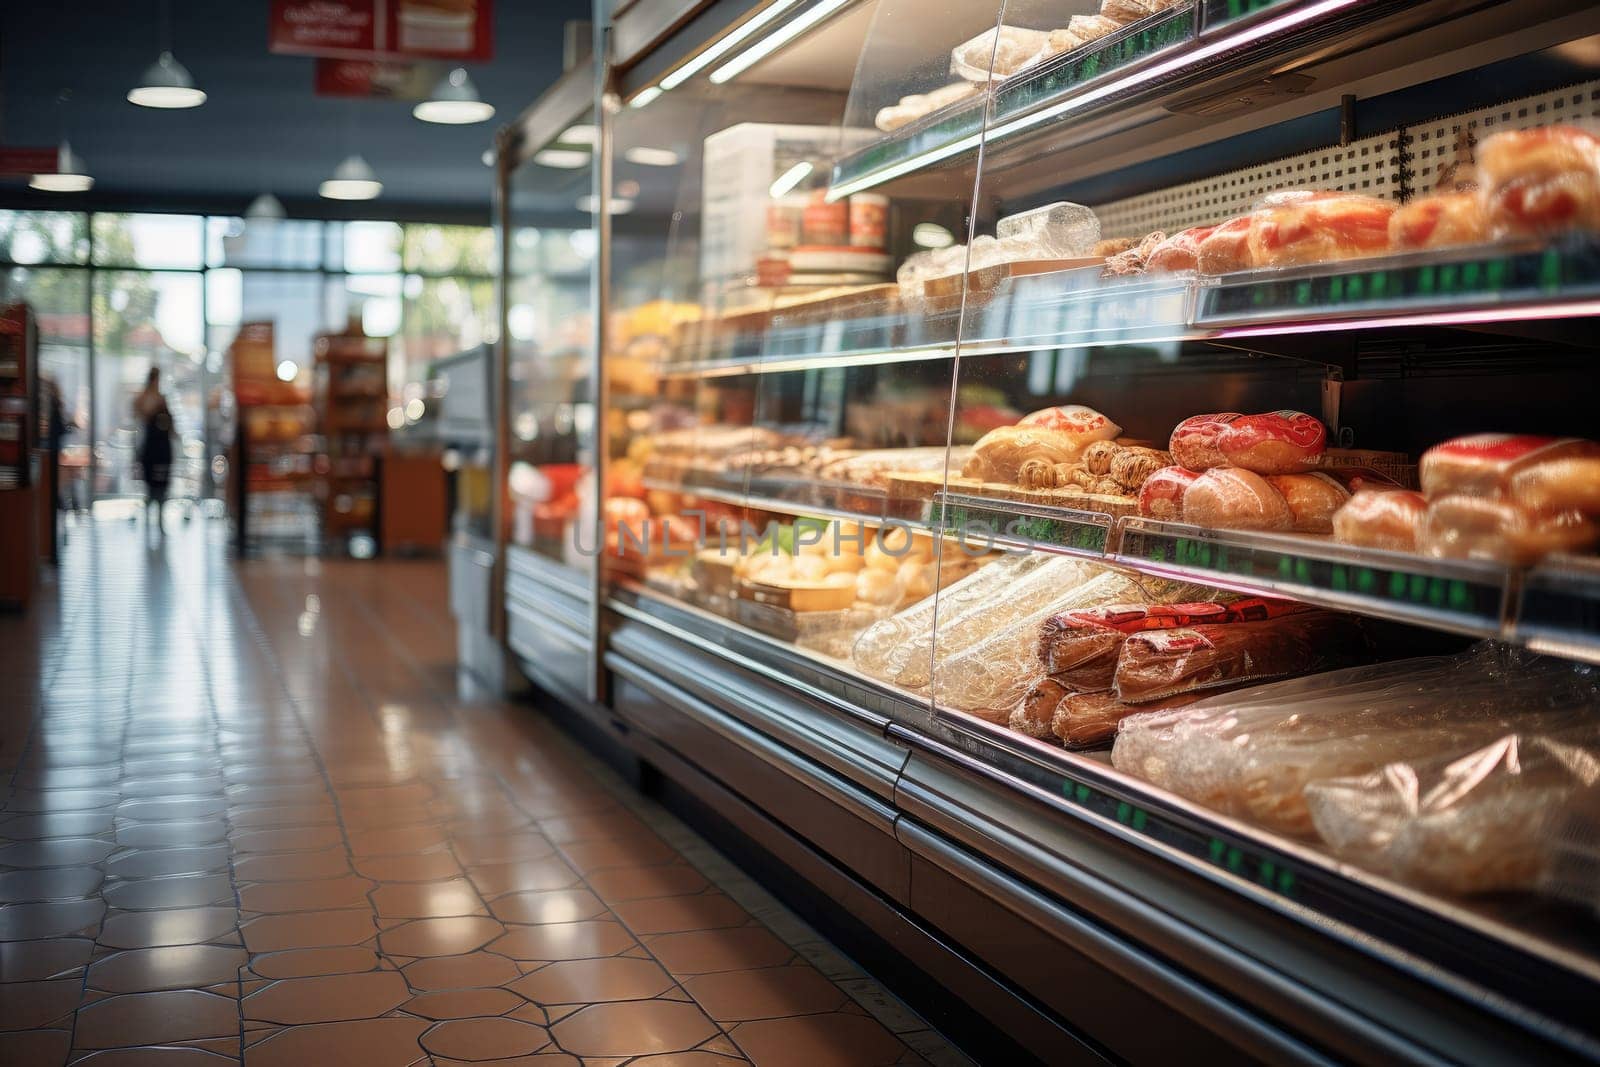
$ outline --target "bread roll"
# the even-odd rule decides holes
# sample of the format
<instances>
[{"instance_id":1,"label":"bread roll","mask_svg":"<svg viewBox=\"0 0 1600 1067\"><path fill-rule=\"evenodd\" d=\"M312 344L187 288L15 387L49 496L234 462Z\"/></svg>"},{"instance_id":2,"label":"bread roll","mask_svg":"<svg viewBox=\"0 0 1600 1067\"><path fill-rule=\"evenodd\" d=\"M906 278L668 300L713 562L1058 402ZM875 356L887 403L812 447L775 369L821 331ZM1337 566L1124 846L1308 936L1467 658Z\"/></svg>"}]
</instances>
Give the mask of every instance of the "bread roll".
<instances>
[{"instance_id":1,"label":"bread roll","mask_svg":"<svg viewBox=\"0 0 1600 1067\"><path fill-rule=\"evenodd\" d=\"M1428 504L1422 494L1410 491L1365 489L1355 493L1351 498L1332 518L1334 538L1341 543L1393 551L1415 552L1418 546L1418 537Z\"/></svg>"},{"instance_id":2,"label":"bread roll","mask_svg":"<svg viewBox=\"0 0 1600 1067\"><path fill-rule=\"evenodd\" d=\"M1600 444L1579 439L1505 434L1478 434L1446 441L1425 452L1420 460L1419 475L1422 490L1429 499L1454 494L1488 497L1505 496L1515 476L1545 463L1572 458L1600 458Z\"/></svg>"},{"instance_id":3,"label":"bread roll","mask_svg":"<svg viewBox=\"0 0 1600 1067\"><path fill-rule=\"evenodd\" d=\"M1249 248L1251 221L1249 215L1236 217L1214 227L1199 243L1197 258L1197 269L1204 274L1217 275L1250 269L1254 264Z\"/></svg>"},{"instance_id":4,"label":"bread roll","mask_svg":"<svg viewBox=\"0 0 1600 1067\"><path fill-rule=\"evenodd\" d=\"M1569 456L1535 464L1513 475L1509 483L1508 495L1519 507L1543 514L1571 512L1588 515L1600 515L1600 456Z\"/></svg>"},{"instance_id":5,"label":"bread roll","mask_svg":"<svg viewBox=\"0 0 1600 1067\"><path fill-rule=\"evenodd\" d=\"M1479 195L1475 193L1452 193L1422 197L1398 208L1390 218L1390 243L1395 250L1438 248L1484 242L1489 238L1488 220Z\"/></svg>"},{"instance_id":6,"label":"bread roll","mask_svg":"<svg viewBox=\"0 0 1600 1067\"><path fill-rule=\"evenodd\" d=\"M1187 490L1183 499L1183 521L1222 529L1289 530L1293 521L1288 505L1280 492L1258 474L1240 468L1218 468L1204 472Z\"/></svg>"},{"instance_id":7,"label":"bread roll","mask_svg":"<svg viewBox=\"0 0 1600 1067\"><path fill-rule=\"evenodd\" d=\"M1434 557L1484 559L1515 566L1531 565L1550 553L1586 551L1600 542L1600 523L1577 513L1543 516L1535 515L1511 502L1456 495L1442 497L1429 502L1419 541L1422 551Z\"/></svg>"},{"instance_id":8,"label":"bread roll","mask_svg":"<svg viewBox=\"0 0 1600 1067\"><path fill-rule=\"evenodd\" d=\"M1197 472L1228 465L1228 460L1217 447L1217 437L1227 425L1244 416L1238 413L1220 413L1193 416L1182 421L1174 429L1169 441L1169 450L1176 463L1192 471Z\"/></svg>"},{"instance_id":9,"label":"bread roll","mask_svg":"<svg viewBox=\"0 0 1600 1067\"><path fill-rule=\"evenodd\" d=\"M1150 271L1170 273L1196 270L1198 266L1199 249L1203 241L1213 233L1215 227L1203 226L1184 230L1172 235L1162 242L1151 252L1147 266Z\"/></svg>"},{"instance_id":10,"label":"bread roll","mask_svg":"<svg viewBox=\"0 0 1600 1067\"><path fill-rule=\"evenodd\" d=\"M962 468L963 476L987 481L1017 484L1021 465L1032 458L1048 464L1075 463L1085 444L1064 431L1039 427L1018 425L998 428L984 435L974 446L972 454Z\"/></svg>"},{"instance_id":11,"label":"bread roll","mask_svg":"<svg viewBox=\"0 0 1600 1067\"><path fill-rule=\"evenodd\" d=\"M1184 517L1183 506L1186 490L1200 475L1183 467L1169 466L1152 473L1141 486L1138 497L1138 511L1141 516L1167 521L1182 521Z\"/></svg>"},{"instance_id":12,"label":"bread roll","mask_svg":"<svg viewBox=\"0 0 1600 1067\"><path fill-rule=\"evenodd\" d=\"M1113 457L1109 475L1123 491L1136 492L1153 473L1162 468L1171 465L1172 458L1168 453L1155 449L1139 447L1123 448Z\"/></svg>"},{"instance_id":13,"label":"bread roll","mask_svg":"<svg viewBox=\"0 0 1600 1067\"><path fill-rule=\"evenodd\" d=\"M896 572L874 568L869 568L861 571L856 577L856 598L860 601L879 606L891 607L897 604L903 599L899 581Z\"/></svg>"},{"instance_id":14,"label":"bread roll","mask_svg":"<svg viewBox=\"0 0 1600 1067\"><path fill-rule=\"evenodd\" d=\"M1030 688L1020 704L1011 714L1007 724L1011 729L1037 739L1053 738L1052 726L1057 704L1068 694L1068 690L1056 680L1047 677L1040 679Z\"/></svg>"},{"instance_id":15,"label":"bread roll","mask_svg":"<svg viewBox=\"0 0 1600 1067\"><path fill-rule=\"evenodd\" d=\"M1215 445L1228 464L1264 475L1289 474L1305 471L1314 466L1326 448L1326 431L1320 420L1298 411L1284 410L1260 415L1241 416L1230 421L1216 432Z\"/></svg>"},{"instance_id":16,"label":"bread roll","mask_svg":"<svg viewBox=\"0 0 1600 1067\"><path fill-rule=\"evenodd\" d=\"M1333 531L1332 521L1336 512L1352 498L1350 492L1334 478L1319 472L1269 476L1268 482L1283 495L1292 516L1291 529L1297 532L1327 534Z\"/></svg>"},{"instance_id":17,"label":"bread roll","mask_svg":"<svg viewBox=\"0 0 1600 1067\"><path fill-rule=\"evenodd\" d=\"M1521 131L1505 131L1486 138L1478 147L1478 168L1483 184L1480 194L1494 236L1547 235L1574 229L1600 230L1600 138L1572 126L1553 126Z\"/></svg>"},{"instance_id":18,"label":"bread roll","mask_svg":"<svg viewBox=\"0 0 1600 1067\"><path fill-rule=\"evenodd\" d=\"M1122 450L1123 446L1109 440L1101 440L1091 444L1085 449L1081 459L1083 466L1091 473L1097 476L1105 476L1110 474L1114 457Z\"/></svg>"},{"instance_id":19,"label":"bread roll","mask_svg":"<svg viewBox=\"0 0 1600 1067\"><path fill-rule=\"evenodd\" d=\"M1383 253L1389 246L1389 220L1398 205L1389 200L1355 195L1314 196L1298 201L1282 197L1272 204L1253 213L1249 241L1250 254L1256 267L1279 267L1327 263Z\"/></svg>"},{"instance_id":20,"label":"bread roll","mask_svg":"<svg viewBox=\"0 0 1600 1067\"><path fill-rule=\"evenodd\" d=\"M1160 7L1152 0L1102 0L1099 14L1120 24L1129 24L1153 14Z\"/></svg>"}]
</instances>

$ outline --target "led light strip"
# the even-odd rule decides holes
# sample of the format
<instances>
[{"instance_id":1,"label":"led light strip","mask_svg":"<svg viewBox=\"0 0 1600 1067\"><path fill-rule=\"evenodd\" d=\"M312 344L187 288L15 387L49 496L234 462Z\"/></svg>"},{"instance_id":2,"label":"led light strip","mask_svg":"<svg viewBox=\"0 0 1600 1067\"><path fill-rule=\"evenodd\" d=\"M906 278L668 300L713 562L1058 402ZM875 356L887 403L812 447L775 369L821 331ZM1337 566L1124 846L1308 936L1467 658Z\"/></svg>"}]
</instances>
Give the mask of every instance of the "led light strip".
<instances>
[{"instance_id":1,"label":"led light strip","mask_svg":"<svg viewBox=\"0 0 1600 1067\"><path fill-rule=\"evenodd\" d=\"M835 186L830 192L830 200L878 185L972 147L982 140L993 143L1040 124L1083 109L1112 95L1123 93L1140 84L1151 82L1267 37L1364 2L1360 0L1321 0L1316 3L1287 12L1275 18L1265 20L1214 42L1154 64L1136 73L1116 79L1050 106L988 129L987 133L967 136L940 148L916 155L886 168Z\"/></svg>"},{"instance_id":2,"label":"led light strip","mask_svg":"<svg viewBox=\"0 0 1600 1067\"><path fill-rule=\"evenodd\" d=\"M1237 338L1322 332L1331 329L1366 329L1401 326L1473 324L1512 321L1546 320L1600 315L1600 300L1559 304L1517 305L1406 314L1398 309L1391 315L1345 319L1333 317L1317 321L1275 325L1269 322L1239 326L1213 326L1201 321L1198 328L1214 330L1214 339Z\"/></svg>"},{"instance_id":3,"label":"led light strip","mask_svg":"<svg viewBox=\"0 0 1600 1067\"><path fill-rule=\"evenodd\" d=\"M710 79L713 84L722 84L736 77L755 64L805 32L853 0L823 0L821 2L712 72Z\"/></svg>"},{"instance_id":4,"label":"led light strip","mask_svg":"<svg viewBox=\"0 0 1600 1067\"><path fill-rule=\"evenodd\" d=\"M629 105L641 109L662 93L678 87L722 57L800 0L774 0L776 1L693 57L687 62L664 75L657 85L643 89Z\"/></svg>"}]
</instances>

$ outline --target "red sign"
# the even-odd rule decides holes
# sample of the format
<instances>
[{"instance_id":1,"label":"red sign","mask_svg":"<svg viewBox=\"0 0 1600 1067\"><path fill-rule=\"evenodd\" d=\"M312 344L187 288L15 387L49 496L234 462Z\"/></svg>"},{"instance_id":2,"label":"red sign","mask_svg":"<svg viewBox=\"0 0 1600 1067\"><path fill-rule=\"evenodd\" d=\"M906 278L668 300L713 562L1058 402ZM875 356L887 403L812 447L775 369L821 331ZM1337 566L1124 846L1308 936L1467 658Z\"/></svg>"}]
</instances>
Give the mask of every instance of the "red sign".
<instances>
[{"instance_id":1,"label":"red sign","mask_svg":"<svg viewBox=\"0 0 1600 1067\"><path fill-rule=\"evenodd\" d=\"M429 58L484 61L492 58L492 0L273 0L269 33L269 50L276 53L359 59Z\"/></svg>"},{"instance_id":2,"label":"red sign","mask_svg":"<svg viewBox=\"0 0 1600 1067\"><path fill-rule=\"evenodd\" d=\"M337 59L318 58L315 70L315 92L322 96L372 98L405 100L424 100L445 72L444 65L433 61L409 62L405 61Z\"/></svg>"},{"instance_id":3,"label":"red sign","mask_svg":"<svg viewBox=\"0 0 1600 1067\"><path fill-rule=\"evenodd\" d=\"M0 147L0 175L28 175L58 172L58 147Z\"/></svg>"}]
</instances>

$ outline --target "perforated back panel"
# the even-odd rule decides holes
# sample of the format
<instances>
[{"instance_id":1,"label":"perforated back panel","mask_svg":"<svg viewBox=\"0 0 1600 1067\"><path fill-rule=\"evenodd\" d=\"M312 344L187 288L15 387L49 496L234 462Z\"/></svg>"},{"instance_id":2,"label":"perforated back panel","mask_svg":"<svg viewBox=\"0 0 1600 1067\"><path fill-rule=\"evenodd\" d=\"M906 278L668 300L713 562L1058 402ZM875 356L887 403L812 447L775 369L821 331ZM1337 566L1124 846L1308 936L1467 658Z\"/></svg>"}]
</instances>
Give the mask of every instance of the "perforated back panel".
<instances>
[{"instance_id":1,"label":"perforated back panel","mask_svg":"<svg viewBox=\"0 0 1600 1067\"><path fill-rule=\"evenodd\" d=\"M1159 229L1171 233L1191 226L1211 224L1249 210L1264 194L1286 188L1310 187L1401 199L1405 195L1434 190L1444 169L1455 163L1470 163L1476 141L1492 132L1559 123L1600 123L1600 80L1590 82L1361 139L1345 147L1335 146L1165 189L1095 206L1104 235L1134 237ZM1410 156L1402 163L1403 148ZM1409 170L1402 182L1402 166Z\"/></svg>"},{"instance_id":2,"label":"perforated back panel","mask_svg":"<svg viewBox=\"0 0 1600 1067\"><path fill-rule=\"evenodd\" d=\"M1418 192L1432 191L1438 183L1441 169L1460 156L1462 145L1468 150L1484 137L1501 130L1519 130L1560 123L1591 124L1600 119L1600 81L1590 81L1559 90L1522 98L1492 107L1441 118L1433 122L1409 127L1412 177L1411 188Z\"/></svg>"}]
</instances>

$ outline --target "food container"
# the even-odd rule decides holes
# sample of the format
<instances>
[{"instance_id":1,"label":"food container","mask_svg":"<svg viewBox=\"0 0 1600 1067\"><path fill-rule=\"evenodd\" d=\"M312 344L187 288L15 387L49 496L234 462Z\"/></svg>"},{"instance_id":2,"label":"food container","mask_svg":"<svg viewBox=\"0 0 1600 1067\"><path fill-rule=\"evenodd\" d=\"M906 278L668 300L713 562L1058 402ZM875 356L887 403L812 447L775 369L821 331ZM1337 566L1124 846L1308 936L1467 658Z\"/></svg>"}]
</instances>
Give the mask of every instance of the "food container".
<instances>
[{"instance_id":1,"label":"food container","mask_svg":"<svg viewBox=\"0 0 1600 1067\"><path fill-rule=\"evenodd\" d=\"M801 243L804 218L809 199L803 195L789 195L772 200L767 209L767 248L774 251L790 249Z\"/></svg>"},{"instance_id":2,"label":"food container","mask_svg":"<svg viewBox=\"0 0 1600 1067\"><path fill-rule=\"evenodd\" d=\"M800 613L820 611L836 611L850 607L855 601L855 577L851 574L836 576L849 581L797 582L770 583L740 579L737 586L740 599Z\"/></svg>"},{"instance_id":3,"label":"food container","mask_svg":"<svg viewBox=\"0 0 1600 1067\"><path fill-rule=\"evenodd\" d=\"M851 246L880 251L886 247L889 203L888 197L879 194L859 193L849 197L849 242Z\"/></svg>"},{"instance_id":4,"label":"food container","mask_svg":"<svg viewBox=\"0 0 1600 1067\"><path fill-rule=\"evenodd\" d=\"M809 195L802 217L801 243L810 246L835 247L848 247L850 226L850 204L845 200L829 203L824 190L817 190Z\"/></svg>"}]
</instances>

